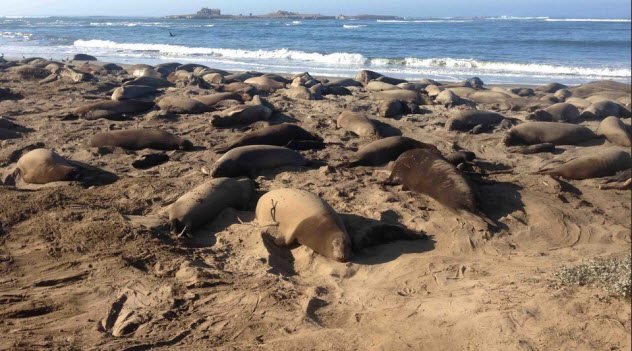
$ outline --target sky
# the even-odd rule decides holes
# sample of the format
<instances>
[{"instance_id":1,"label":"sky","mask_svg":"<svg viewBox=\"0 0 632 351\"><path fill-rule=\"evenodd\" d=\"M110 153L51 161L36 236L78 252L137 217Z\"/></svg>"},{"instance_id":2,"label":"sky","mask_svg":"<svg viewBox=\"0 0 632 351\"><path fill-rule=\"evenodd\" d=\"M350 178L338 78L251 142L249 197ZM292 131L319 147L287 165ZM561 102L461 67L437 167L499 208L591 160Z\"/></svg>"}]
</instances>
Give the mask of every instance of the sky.
<instances>
[{"instance_id":1,"label":"sky","mask_svg":"<svg viewBox=\"0 0 632 351\"><path fill-rule=\"evenodd\" d=\"M123 16L159 16L194 13L202 7L220 8L225 14L260 14L283 10L305 13L318 13L327 15L348 14L346 15L369 14L398 15L408 17L480 16L541 16L575 18L630 18L631 0L451 0L320 0L316 1L282 0L233 0L229 1L209 0L188 0L184 1L166 0L0 0L0 16L21 15L57 15L61 16L84 15Z\"/></svg>"}]
</instances>

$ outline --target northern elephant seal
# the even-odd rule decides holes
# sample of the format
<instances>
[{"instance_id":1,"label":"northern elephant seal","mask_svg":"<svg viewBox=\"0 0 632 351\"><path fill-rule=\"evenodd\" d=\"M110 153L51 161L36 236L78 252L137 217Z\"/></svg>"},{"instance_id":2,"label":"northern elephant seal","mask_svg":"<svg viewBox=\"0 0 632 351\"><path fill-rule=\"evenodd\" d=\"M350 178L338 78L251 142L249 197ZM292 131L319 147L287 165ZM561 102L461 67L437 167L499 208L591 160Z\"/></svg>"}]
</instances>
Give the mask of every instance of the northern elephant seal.
<instances>
[{"instance_id":1,"label":"northern elephant seal","mask_svg":"<svg viewBox=\"0 0 632 351\"><path fill-rule=\"evenodd\" d=\"M122 100L135 99L153 95L159 94L159 91L155 88L150 86L134 85L127 85L116 88L113 92L111 98L113 100Z\"/></svg>"},{"instance_id":2,"label":"northern elephant seal","mask_svg":"<svg viewBox=\"0 0 632 351\"><path fill-rule=\"evenodd\" d=\"M503 140L503 143L508 146L521 145L531 145L545 143L549 143L557 145L575 145L597 137L593 131L583 126L565 123L553 122L527 122L518 125L509 130Z\"/></svg>"},{"instance_id":3,"label":"northern elephant seal","mask_svg":"<svg viewBox=\"0 0 632 351\"><path fill-rule=\"evenodd\" d=\"M505 120L504 116L495 112L478 110L464 110L455 112L446 123L447 130L464 131L469 131L478 126L482 126L483 129L488 129L493 127Z\"/></svg>"},{"instance_id":4,"label":"northern elephant seal","mask_svg":"<svg viewBox=\"0 0 632 351\"><path fill-rule=\"evenodd\" d=\"M253 182L248 179L216 178L207 181L183 195L168 207L167 214L168 213L170 226L173 233L190 234L203 225L214 220L221 211L228 207L232 207L238 209L245 209L250 201L253 191Z\"/></svg>"},{"instance_id":5,"label":"northern elephant seal","mask_svg":"<svg viewBox=\"0 0 632 351\"><path fill-rule=\"evenodd\" d=\"M475 213L477 210L475 197L467 181L456 167L439 155L429 150L419 149L413 149L402 153L395 162L388 182L402 184L405 188L431 197L450 209L465 210Z\"/></svg>"},{"instance_id":6,"label":"northern elephant seal","mask_svg":"<svg viewBox=\"0 0 632 351\"><path fill-rule=\"evenodd\" d=\"M307 191L295 189L277 189L264 194L259 200L256 207L256 218L259 225L265 227L267 232L275 236L275 244L286 246L296 242L310 248L315 252L328 258L341 262L346 262L349 258L351 247L351 240L341 219L330 205L318 196Z\"/></svg>"},{"instance_id":7,"label":"northern elephant seal","mask_svg":"<svg viewBox=\"0 0 632 351\"><path fill-rule=\"evenodd\" d=\"M192 147L192 143L171 133L156 129L134 129L130 130L123 130L102 132L92 137L90 141L90 146L95 147L119 147L130 150L139 150L148 148L158 150L174 150L178 149L185 150L190 150Z\"/></svg>"},{"instance_id":8,"label":"northern elephant seal","mask_svg":"<svg viewBox=\"0 0 632 351\"><path fill-rule=\"evenodd\" d=\"M132 80L126 81L122 86L128 86L132 85L137 86L147 86L152 87L157 89L160 88L165 88L173 86L173 84L167 80L163 78L150 77L144 76L146 77L139 77Z\"/></svg>"},{"instance_id":9,"label":"northern elephant seal","mask_svg":"<svg viewBox=\"0 0 632 351\"><path fill-rule=\"evenodd\" d=\"M248 84L253 85L260 91L273 92L279 89L283 89L286 85L281 82L275 80L268 76L261 76L257 77L250 78L245 80L244 83Z\"/></svg>"},{"instance_id":10,"label":"northern elephant seal","mask_svg":"<svg viewBox=\"0 0 632 351\"><path fill-rule=\"evenodd\" d=\"M211 177L234 177L245 176L254 177L258 171L277 168L287 166L302 166L307 164L307 160L299 153L293 150L284 147L265 145L248 145L235 148L229 151L216 161L212 167L211 172Z\"/></svg>"},{"instance_id":11,"label":"northern elephant seal","mask_svg":"<svg viewBox=\"0 0 632 351\"><path fill-rule=\"evenodd\" d=\"M266 127L251 132L216 148L215 151L219 153L224 153L237 147L249 145L265 145L284 146L293 141L309 141L322 142L322 138L319 137L294 124L285 123Z\"/></svg>"},{"instance_id":12,"label":"northern elephant seal","mask_svg":"<svg viewBox=\"0 0 632 351\"><path fill-rule=\"evenodd\" d=\"M348 111L343 111L338 117L336 122L338 127L351 132L361 137L379 137L380 133L373 122L368 117L363 114L358 112Z\"/></svg>"},{"instance_id":13,"label":"northern elephant seal","mask_svg":"<svg viewBox=\"0 0 632 351\"><path fill-rule=\"evenodd\" d=\"M623 123L618 117L610 116L601 121L596 133L605 137L609 141L615 144L623 146L630 147L631 143L630 126Z\"/></svg>"},{"instance_id":14,"label":"northern elephant seal","mask_svg":"<svg viewBox=\"0 0 632 351\"><path fill-rule=\"evenodd\" d=\"M160 108L162 110L173 113L180 114L197 114L206 112L210 110L208 106L197 100L183 96L175 96L167 96L160 100L157 104Z\"/></svg>"},{"instance_id":15,"label":"northern elephant seal","mask_svg":"<svg viewBox=\"0 0 632 351\"><path fill-rule=\"evenodd\" d=\"M220 102L226 100L236 100L240 102L244 101L239 93L229 92L223 92L221 93L217 93L206 95L200 96L196 96L194 99L200 102L209 107L214 106Z\"/></svg>"},{"instance_id":16,"label":"northern elephant seal","mask_svg":"<svg viewBox=\"0 0 632 351\"><path fill-rule=\"evenodd\" d=\"M154 102L148 102L136 100L126 100L118 101L108 100L106 101L98 102L80 107L75 110L75 114L84 119L93 120L101 118L118 120L125 116L142 112L149 110L154 106Z\"/></svg>"},{"instance_id":17,"label":"northern elephant seal","mask_svg":"<svg viewBox=\"0 0 632 351\"><path fill-rule=\"evenodd\" d=\"M30 151L18 159L16 172L20 175L23 181L27 183L38 184L45 184L50 182L71 180L78 175L78 169L72 165L65 159L51 150L41 148Z\"/></svg>"},{"instance_id":18,"label":"northern elephant seal","mask_svg":"<svg viewBox=\"0 0 632 351\"><path fill-rule=\"evenodd\" d=\"M621 117L627 118L632 116L632 113L628 109L616 102L609 100L602 100L593 103L587 108L582 112L581 116L586 119L602 119L610 116Z\"/></svg>"},{"instance_id":19,"label":"northern elephant seal","mask_svg":"<svg viewBox=\"0 0 632 351\"><path fill-rule=\"evenodd\" d=\"M218 115L213 116L212 125L216 127L228 127L236 125L245 125L260 121L268 121L272 115L273 111L265 105L238 105L223 111Z\"/></svg>"},{"instance_id":20,"label":"northern elephant seal","mask_svg":"<svg viewBox=\"0 0 632 351\"><path fill-rule=\"evenodd\" d=\"M354 160L342 165L351 167L360 166L380 166L396 159L399 155L408 150L417 148L430 149L434 152L439 153L438 149L433 145L424 143L407 137L398 136L394 136L374 141L360 148L354 155Z\"/></svg>"},{"instance_id":21,"label":"northern elephant seal","mask_svg":"<svg viewBox=\"0 0 632 351\"><path fill-rule=\"evenodd\" d=\"M543 121L564 122L574 123L578 122L580 115L579 109L575 105L568 103L557 103L546 108L542 110L539 110L526 117L527 120Z\"/></svg>"},{"instance_id":22,"label":"northern elephant seal","mask_svg":"<svg viewBox=\"0 0 632 351\"><path fill-rule=\"evenodd\" d=\"M632 168L632 161L629 153L618 149L607 149L601 150L592 154L581 156L566 162L564 164L548 169L544 169L538 172L555 176L559 176L567 179L578 180L610 176L615 174L620 171Z\"/></svg>"}]
</instances>

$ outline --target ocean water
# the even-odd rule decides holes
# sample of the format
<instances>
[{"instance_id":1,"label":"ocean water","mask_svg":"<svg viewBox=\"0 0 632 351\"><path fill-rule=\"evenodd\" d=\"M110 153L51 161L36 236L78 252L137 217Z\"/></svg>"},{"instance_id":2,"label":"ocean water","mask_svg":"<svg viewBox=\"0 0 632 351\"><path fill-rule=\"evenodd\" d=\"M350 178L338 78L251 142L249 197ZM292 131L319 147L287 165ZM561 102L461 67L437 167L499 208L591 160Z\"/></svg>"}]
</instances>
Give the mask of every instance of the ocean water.
<instances>
[{"instance_id":1,"label":"ocean water","mask_svg":"<svg viewBox=\"0 0 632 351\"><path fill-rule=\"evenodd\" d=\"M602 79L608 79L631 83L631 23L629 19L558 19L545 17L441 18L395 21L333 20L176 20L156 18L95 17L0 17L0 52L7 57L39 57L61 59L77 53L93 54L103 61L127 63L193 62L228 70L252 70L283 73L309 72L313 74L332 76L353 76L359 69L372 69L391 76L410 79L430 78L456 82L476 75L488 83L516 83L533 84L555 81L570 84Z\"/></svg>"}]
</instances>

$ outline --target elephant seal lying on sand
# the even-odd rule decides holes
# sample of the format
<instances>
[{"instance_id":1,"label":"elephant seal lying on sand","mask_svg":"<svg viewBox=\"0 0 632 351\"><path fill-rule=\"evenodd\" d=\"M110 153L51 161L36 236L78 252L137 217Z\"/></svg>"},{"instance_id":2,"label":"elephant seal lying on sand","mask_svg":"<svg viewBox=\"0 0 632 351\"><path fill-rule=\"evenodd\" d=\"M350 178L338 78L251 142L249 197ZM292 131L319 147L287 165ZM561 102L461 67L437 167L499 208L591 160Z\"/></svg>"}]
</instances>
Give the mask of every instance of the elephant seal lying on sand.
<instances>
[{"instance_id":1,"label":"elephant seal lying on sand","mask_svg":"<svg viewBox=\"0 0 632 351\"><path fill-rule=\"evenodd\" d=\"M545 143L549 143L557 145L575 145L597 137L593 131L583 126L565 123L551 122L527 122L516 126L509 130L503 140L503 142L506 146L523 145L531 145Z\"/></svg>"},{"instance_id":2,"label":"elephant seal lying on sand","mask_svg":"<svg viewBox=\"0 0 632 351\"><path fill-rule=\"evenodd\" d=\"M600 124L597 130L597 134L606 137L607 140L615 144L623 146L630 147L631 143L630 126L623 123L618 117L611 116L604 119Z\"/></svg>"},{"instance_id":3,"label":"elephant seal lying on sand","mask_svg":"<svg viewBox=\"0 0 632 351\"><path fill-rule=\"evenodd\" d=\"M322 145L322 138L312 134L299 126L294 124L285 123L283 124L275 125L256 130L251 132L225 144L217 147L215 151L219 153L224 153L237 147L249 145L266 145L285 146L292 141L307 141L320 142Z\"/></svg>"},{"instance_id":4,"label":"elephant seal lying on sand","mask_svg":"<svg viewBox=\"0 0 632 351\"><path fill-rule=\"evenodd\" d=\"M72 165L66 160L51 150L41 148L30 151L18 159L16 173L21 176L23 182L34 184L45 184L51 182L72 180L78 176L78 169Z\"/></svg>"},{"instance_id":5,"label":"elephant seal lying on sand","mask_svg":"<svg viewBox=\"0 0 632 351\"><path fill-rule=\"evenodd\" d=\"M276 244L286 246L296 242L307 247L328 258L341 262L346 262L349 258L351 247L351 241L344 224L335 211L329 204L319 197L309 192L296 189L277 189L264 194L258 201L256 209L256 218L259 225L264 226L267 232L274 236Z\"/></svg>"},{"instance_id":6,"label":"elephant seal lying on sand","mask_svg":"<svg viewBox=\"0 0 632 351\"><path fill-rule=\"evenodd\" d=\"M307 160L299 153L293 150L284 147L265 145L249 145L235 148L229 151L216 161L211 170L211 176L215 178L220 177L236 177L245 176L254 177L259 170L272 169L285 166L302 166L307 164Z\"/></svg>"},{"instance_id":7,"label":"elephant seal lying on sand","mask_svg":"<svg viewBox=\"0 0 632 351\"><path fill-rule=\"evenodd\" d=\"M408 150L417 148L430 149L439 154L441 154L434 145L424 143L407 137L396 136L395 136L377 140L360 148L356 153L353 161L342 165L350 167L361 166L380 166L396 159L404 152Z\"/></svg>"},{"instance_id":8,"label":"elephant seal lying on sand","mask_svg":"<svg viewBox=\"0 0 632 351\"><path fill-rule=\"evenodd\" d=\"M610 176L620 171L632 168L632 161L629 153L616 149L608 149L606 150L601 150L590 155L581 156L566 162L562 165L551 168L541 170L537 173L542 173L574 180L578 180Z\"/></svg>"},{"instance_id":9,"label":"elephant seal lying on sand","mask_svg":"<svg viewBox=\"0 0 632 351\"><path fill-rule=\"evenodd\" d=\"M190 234L203 225L214 220L217 215L223 210L228 207L243 209L247 206L253 192L253 182L248 179L237 180L230 178L216 178L208 181L200 185L178 198L168 209L169 221L172 233L177 234Z\"/></svg>"},{"instance_id":10,"label":"elephant seal lying on sand","mask_svg":"<svg viewBox=\"0 0 632 351\"><path fill-rule=\"evenodd\" d=\"M349 111L343 111L337 119L337 127L344 129L353 133L361 137L379 137L380 134L374 123L366 116L362 113Z\"/></svg>"},{"instance_id":11,"label":"elephant seal lying on sand","mask_svg":"<svg viewBox=\"0 0 632 351\"><path fill-rule=\"evenodd\" d=\"M273 111L264 105L238 105L221 112L219 115L213 116L212 125L216 127L228 127L236 125L245 125L260 121L268 121L272 115Z\"/></svg>"},{"instance_id":12,"label":"elephant seal lying on sand","mask_svg":"<svg viewBox=\"0 0 632 351\"><path fill-rule=\"evenodd\" d=\"M103 132L93 136L90 142L90 146L95 147L104 147L108 146L115 147L119 147L130 150L139 150L147 148L158 150L173 150L177 149L186 150L190 150L193 146L191 142L165 131L154 129L135 129L133 130L123 130Z\"/></svg>"},{"instance_id":13,"label":"elephant seal lying on sand","mask_svg":"<svg viewBox=\"0 0 632 351\"><path fill-rule=\"evenodd\" d=\"M419 149L413 149L403 153L398 157L393 166L392 172L387 182L402 184L405 188L431 197L448 208L460 210L466 210L473 213L477 212L475 197L467 181L456 167L439 155L429 150Z\"/></svg>"},{"instance_id":14,"label":"elephant seal lying on sand","mask_svg":"<svg viewBox=\"0 0 632 351\"><path fill-rule=\"evenodd\" d=\"M447 130L464 131L469 131L478 126L482 126L483 129L489 129L497 125L503 121L505 117L497 113L489 111L473 110L462 110L454 113L452 117L446 122L446 126Z\"/></svg>"},{"instance_id":15,"label":"elephant seal lying on sand","mask_svg":"<svg viewBox=\"0 0 632 351\"><path fill-rule=\"evenodd\" d=\"M89 120L95 120L101 118L116 120L121 120L123 116L134 114L146 111L150 109L154 106L154 102L149 102L134 100L126 100L118 101L108 100L105 101L94 103L80 107L75 110L75 114L81 118Z\"/></svg>"}]
</instances>

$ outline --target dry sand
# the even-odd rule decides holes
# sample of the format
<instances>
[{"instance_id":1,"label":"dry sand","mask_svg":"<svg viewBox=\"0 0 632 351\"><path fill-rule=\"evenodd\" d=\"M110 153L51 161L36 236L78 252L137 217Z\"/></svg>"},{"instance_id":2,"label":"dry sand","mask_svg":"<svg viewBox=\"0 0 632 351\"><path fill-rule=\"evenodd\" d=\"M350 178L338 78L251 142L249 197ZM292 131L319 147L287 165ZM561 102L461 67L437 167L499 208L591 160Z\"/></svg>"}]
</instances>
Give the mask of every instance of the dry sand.
<instances>
[{"instance_id":1,"label":"dry sand","mask_svg":"<svg viewBox=\"0 0 632 351\"><path fill-rule=\"evenodd\" d=\"M348 263L338 263L317 255L305 247L281 248L262 235L252 212L228 209L191 239L172 236L160 211L209 177L200 171L220 157L211 148L242 132L210 126L212 112L169 119L147 119L143 113L125 121L65 119L69 110L101 98L106 100L127 75L99 75L94 82L75 83L63 80L42 84L35 80L15 79L9 70L0 71L0 86L20 95L0 101L0 114L32 130L21 138L2 141L0 152L0 173L9 171L24 149L42 145L72 160L99 167L119 177L109 184L88 186L75 182L0 187L0 349L119 350L173 349L272 350L630 350L630 303L592 287L551 287L552 275L561 267L597 257L619 257L630 252L630 190L599 190L601 180L565 181L533 173L553 159L566 159L613 145L602 139L582 146L561 146L563 152L529 155L509 154L500 143L505 131L480 134L449 132L443 127L450 110L438 105L422 106L427 112L394 119L377 118L377 104L363 88L352 88L353 96L327 96L320 100L291 99L278 92L264 97L277 110L271 122L292 121L325 138L326 149L301 152L307 157L334 166L349 159L357 148L370 142L336 128L335 118L345 109L364 110L393 131L437 146L442 152L450 152L454 143L477 154L470 178L479 194L482 210L500 229L490 233L472 216L448 210L428 197L383 184L389 173L381 167L338 168L297 167L265 172L256 179L260 193L285 186L306 189L325 198L341 215L351 233L377 221L400 224L428 235L428 240L391 242L356 253ZM162 128L192 140L195 151L169 151L170 162L145 170L136 170L130 163L146 151L115 150L109 154L85 145L92 135L107 129ZM196 95L210 92L197 86L180 84L167 93ZM504 110L503 115L523 120L527 113ZM595 131L599 122L582 123Z\"/></svg>"}]
</instances>

